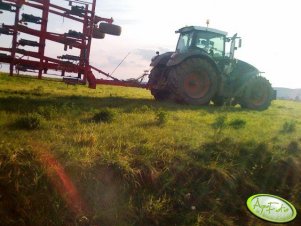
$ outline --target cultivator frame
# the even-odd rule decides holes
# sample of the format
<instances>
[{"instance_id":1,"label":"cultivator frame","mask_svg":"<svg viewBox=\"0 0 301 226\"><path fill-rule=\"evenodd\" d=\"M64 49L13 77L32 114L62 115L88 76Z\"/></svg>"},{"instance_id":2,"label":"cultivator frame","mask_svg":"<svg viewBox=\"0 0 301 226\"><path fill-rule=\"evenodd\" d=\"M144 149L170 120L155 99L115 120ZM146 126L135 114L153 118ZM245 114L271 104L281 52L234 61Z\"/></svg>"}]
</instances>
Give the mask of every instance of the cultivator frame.
<instances>
[{"instance_id":1,"label":"cultivator frame","mask_svg":"<svg viewBox=\"0 0 301 226\"><path fill-rule=\"evenodd\" d=\"M19 75L19 71L37 71L39 80L43 78L43 74L47 74L48 70L60 71L64 81L67 83L79 83L84 84L88 83L89 88L96 88L96 84L102 84L122 86L146 88L148 87L137 80L132 80L128 81L120 80L101 70L90 65L90 52L94 29L97 29L97 23L102 22L113 24L113 18L103 18L95 15L96 0L68 0L70 9L54 4L49 0L0 0L0 10L10 11L15 14L14 25L7 25L3 24L0 28L0 35L12 35L12 43L11 48L0 47L0 62L10 64L9 70L10 76L14 76L14 68ZM62 34L55 33L47 31L48 19L50 13L82 23L82 32L70 30L66 33ZM75 48L80 50L79 56L75 56L67 54L58 57L57 59L45 56L46 40L49 40L64 45L64 50ZM20 10L23 5L31 7L42 11L42 17L38 17L30 14L23 13L20 19ZM39 42L23 39L18 40L18 33L28 34L39 38ZM29 46L38 48L37 52L30 51L19 48L19 46ZM32 23L40 25L40 30L27 27L27 23ZM105 76L105 79L98 79L93 75L95 71ZM65 77L65 72L75 73L78 77ZM24 60L23 57L30 57Z\"/></svg>"}]
</instances>

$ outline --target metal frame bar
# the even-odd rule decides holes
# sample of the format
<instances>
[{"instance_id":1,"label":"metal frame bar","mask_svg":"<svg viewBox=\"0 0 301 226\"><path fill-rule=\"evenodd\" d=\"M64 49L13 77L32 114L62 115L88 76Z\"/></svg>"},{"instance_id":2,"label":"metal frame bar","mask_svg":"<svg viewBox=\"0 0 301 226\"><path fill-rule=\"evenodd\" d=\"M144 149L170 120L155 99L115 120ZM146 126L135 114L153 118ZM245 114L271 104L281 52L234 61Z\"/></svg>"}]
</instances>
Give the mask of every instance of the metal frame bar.
<instances>
[{"instance_id":1,"label":"metal frame bar","mask_svg":"<svg viewBox=\"0 0 301 226\"><path fill-rule=\"evenodd\" d=\"M45 52L46 38L48 19L50 3L50 0L44 0L44 5L42 15L41 33L40 38L39 54L40 56L40 65L38 77L40 80L42 77L43 68L43 64L45 57Z\"/></svg>"},{"instance_id":2,"label":"metal frame bar","mask_svg":"<svg viewBox=\"0 0 301 226\"><path fill-rule=\"evenodd\" d=\"M20 7L16 4L15 20L14 24L16 25L13 27L13 34L12 43L11 56L12 62L10 64L10 76L13 76L14 63L16 54L17 41L17 37L18 31L17 26L16 26L19 22Z\"/></svg>"}]
</instances>

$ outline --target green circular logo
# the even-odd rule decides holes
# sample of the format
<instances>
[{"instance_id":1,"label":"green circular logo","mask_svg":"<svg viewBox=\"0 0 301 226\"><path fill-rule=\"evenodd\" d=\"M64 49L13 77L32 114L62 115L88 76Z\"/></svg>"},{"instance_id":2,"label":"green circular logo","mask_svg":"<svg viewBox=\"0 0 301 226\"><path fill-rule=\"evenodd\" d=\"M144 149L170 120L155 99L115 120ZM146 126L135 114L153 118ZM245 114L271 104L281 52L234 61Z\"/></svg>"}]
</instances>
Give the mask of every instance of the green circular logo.
<instances>
[{"instance_id":1,"label":"green circular logo","mask_svg":"<svg viewBox=\"0 0 301 226\"><path fill-rule=\"evenodd\" d=\"M266 194L258 194L250 197L247 201L247 206L250 211L256 216L267 221L277 223L286 223L293 220L296 217L297 213L295 207L290 203L286 200L277 196Z\"/></svg>"}]
</instances>

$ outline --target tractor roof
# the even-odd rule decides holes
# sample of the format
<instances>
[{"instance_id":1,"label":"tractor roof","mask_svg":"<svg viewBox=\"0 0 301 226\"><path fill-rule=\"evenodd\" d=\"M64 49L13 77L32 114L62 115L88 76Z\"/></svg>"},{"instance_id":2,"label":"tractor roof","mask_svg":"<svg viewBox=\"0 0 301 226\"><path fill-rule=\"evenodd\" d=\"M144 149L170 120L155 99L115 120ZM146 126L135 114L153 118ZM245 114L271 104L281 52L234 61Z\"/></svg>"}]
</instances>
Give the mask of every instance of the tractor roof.
<instances>
[{"instance_id":1,"label":"tractor roof","mask_svg":"<svg viewBox=\"0 0 301 226\"><path fill-rule=\"evenodd\" d=\"M180 33L189 32L194 30L201 31L207 31L219 34L224 35L226 36L227 34L228 33L217 29L210 28L198 26L187 26L185 27L184 27L176 31L176 33Z\"/></svg>"}]
</instances>

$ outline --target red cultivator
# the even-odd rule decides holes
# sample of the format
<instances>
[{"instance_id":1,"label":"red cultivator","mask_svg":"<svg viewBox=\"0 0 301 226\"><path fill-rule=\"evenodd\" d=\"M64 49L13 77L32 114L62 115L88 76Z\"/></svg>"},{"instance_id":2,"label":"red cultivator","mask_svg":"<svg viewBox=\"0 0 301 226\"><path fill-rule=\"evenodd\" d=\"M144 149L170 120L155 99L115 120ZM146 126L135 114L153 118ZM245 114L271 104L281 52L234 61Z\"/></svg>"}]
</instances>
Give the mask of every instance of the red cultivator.
<instances>
[{"instance_id":1,"label":"red cultivator","mask_svg":"<svg viewBox=\"0 0 301 226\"><path fill-rule=\"evenodd\" d=\"M99 39L103 39L105 34L116 35L121 35L121 28L113 23L113 18L103 18L95 15L96 0L68 0L70 8L66 8L51 3L51 0L0 0L0 10L7 11L15 14L14 25L7 25L3 24L0 28L0 34L12 36L12 43L11 48L0 47L0 62L6 63L10 64L10 75L13 76L15 68L18 74L21 71L29 71L38 72L38 78L40 79L50 70L59 71L65 82L70 83L88 83L90 88L96 88L96 84L102 84L137 87L146 88L146 86L137 80L125 81L112 77L111 75L90 65L89 61L92 38ZM82 23L82 32L71 30L63 34L52 33L47 30L48 20L50 13ZM66 54L58 57L57 59L45 56L46 41L51 41L62 44L65 51L69 49L76 48L80 50L79 56ZM20 10L22 6L27 6L42 11L42 17L24 13L20 15ZM38 37L39 42L25 39L18 39L18 33L23 33ZM21 46L28 46L38 48L37 52L30 51L19 48ZM40 29L32 29L27 26L29 23L38 24ZM96 72L105 76L105 79L97 79L92 72ZM66 72L78 74L76 77L65 77ZM24 55L27 59L23 59Z\"/></svg>"}]
</instances>

